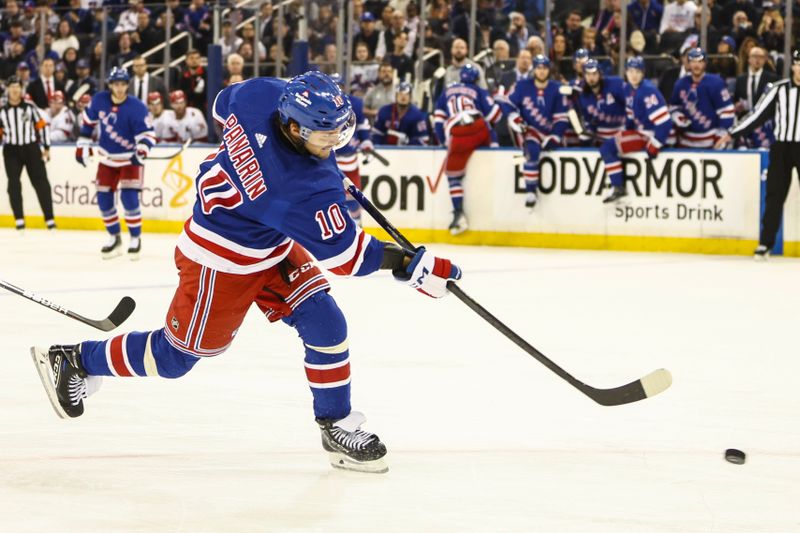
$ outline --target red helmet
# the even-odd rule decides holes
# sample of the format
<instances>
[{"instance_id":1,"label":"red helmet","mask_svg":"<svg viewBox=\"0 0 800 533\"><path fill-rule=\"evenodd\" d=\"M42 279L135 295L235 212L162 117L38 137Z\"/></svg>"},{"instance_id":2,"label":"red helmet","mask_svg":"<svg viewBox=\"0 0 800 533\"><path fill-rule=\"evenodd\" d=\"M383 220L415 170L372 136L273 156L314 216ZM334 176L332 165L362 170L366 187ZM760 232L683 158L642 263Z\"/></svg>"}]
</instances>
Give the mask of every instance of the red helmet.
<instances>
[{"instance_id":1,"label":"red helmet","mask_svg":"<svg viewBox=\"0 0 800 533\"><path fill-rule=\"evenodd\" d=\"M182 102L186 102L186 98L185 93L181 90L177 90L170 92L169 96L171 104Z\"/></svg>"},{"instance_id":2,"label":"red helmet","mask_svg":"<svg viewBox=\"0 0 800 533\"><path fill-rule=\"evenodd\" d=\"M148 93L147 98L147 102L148 104L152 104L161 103L162 99L160 93L156 91L153 91Z\"/></svg>"}]
</instances>

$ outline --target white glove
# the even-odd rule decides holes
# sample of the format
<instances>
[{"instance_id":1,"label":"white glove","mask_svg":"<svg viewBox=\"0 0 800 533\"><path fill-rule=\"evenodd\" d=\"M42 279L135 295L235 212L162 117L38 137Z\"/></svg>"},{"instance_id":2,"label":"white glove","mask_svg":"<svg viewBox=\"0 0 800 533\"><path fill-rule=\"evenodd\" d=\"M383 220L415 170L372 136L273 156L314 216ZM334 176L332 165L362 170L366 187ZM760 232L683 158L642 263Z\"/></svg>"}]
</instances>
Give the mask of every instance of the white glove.
<instances>
[{"instance_id":1,"label":"white glove","mask_svg":"<svg viewBox=\"0 0 800 533\"><path fill-rule=\"evenodd\" d=\"M690 126L692 122L684 113L678 110L676 110L671 113L671 117L676 127L681 128L686 128Z\"/></svg>"},{"instance_id":2,"label":"white glove","mask_svg":"<svg viewBox=\"0 0 800 533\"><path fill-rule=\"evenodd\" d=\"M508 117L508 128L512 131L516 133L525 133L526 125L520 114L516 112L511 112Z\"/></svg>"},{"instance_id":3,"label":"white glove","mask_svg":"<svg viewBox=\"0 0 800 533\"><path fill-rule=\"evenodd\" d=\"M368 139L361 142L360 146L360 150L363 152L367 152L374 151L374 146L371 140Z\"/></svg>"},{"instance_id":4,"label":"white glove","mask_svg":"<svg viewBox=\"0 0 800 533\"><path fill-rule=\"evenodd\" d=\"M460 268L446 259L438 258L424 248L420 247L405 270L396 270L392 272L396 279L405 283L422 293L433 298L441 298L448 295L447 282L461 279L462 274Z\"/></svg>"}]
</instances>

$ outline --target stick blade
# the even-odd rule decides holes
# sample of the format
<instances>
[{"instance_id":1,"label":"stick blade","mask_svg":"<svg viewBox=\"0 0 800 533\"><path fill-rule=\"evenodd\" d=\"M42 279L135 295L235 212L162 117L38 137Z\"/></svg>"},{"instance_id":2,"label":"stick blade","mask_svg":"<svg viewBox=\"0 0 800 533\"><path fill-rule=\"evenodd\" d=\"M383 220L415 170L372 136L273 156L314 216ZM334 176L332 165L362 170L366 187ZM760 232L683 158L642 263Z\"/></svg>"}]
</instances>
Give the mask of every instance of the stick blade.
<instances>
[{"instance_id":1,"label":"stick blade","mask_svg":"<svg viewBox=\"0 0 800 533\"><path fill-rule=\"evenodd\" d=\"M584 393L600 405L609 406L615 406L631 403L655 396L668 389L672 383L672 377L670 372L666 369L662 368L654 371L643 377L637 380L617 388L609 389L597 389L587 386L581 389Z\"/></svg>"},{"instance_id":2,"label":"stick blade","mask_svg":"<svg viewBox=\"0 0 800 533\"><path fill-rule=\"evenodd\" d=\"M132 314L136 306L135 300L127 296L120 301L116 307L108 317L108 318L98 321L96 327L104 331L111 331L120 325Z\"/></svg>"}]
</instances>

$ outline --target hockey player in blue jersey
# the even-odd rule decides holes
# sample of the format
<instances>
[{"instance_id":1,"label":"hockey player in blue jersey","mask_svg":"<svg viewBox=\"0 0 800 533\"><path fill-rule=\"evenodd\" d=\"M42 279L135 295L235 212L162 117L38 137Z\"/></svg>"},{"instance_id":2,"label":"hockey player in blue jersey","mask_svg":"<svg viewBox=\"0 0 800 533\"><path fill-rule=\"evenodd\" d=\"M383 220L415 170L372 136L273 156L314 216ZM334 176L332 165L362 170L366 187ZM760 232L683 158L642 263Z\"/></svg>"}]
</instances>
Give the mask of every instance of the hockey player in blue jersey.
<instances>
[{"instance_id":1,"label":"hockey player in blue jersey","mask_svg":"<svg viewBox=\"0 0 800 533\"><path fill-rule=\"evenodd\" d=\"M395 104L388 104L380 108L373 125L371 136L372 142L376 145L429 145L429 133L426 113L411 103L411 97L412 85L407 82L400 82L395 91Z\"/></svg>"},{"instance_id":2,"label":"hockey player in blue jersey","mask_svg":"<svg viewBox=\"0 0 800 533\"><path fill-rule=\"evenodd\" d=\"M363 99L353 95L348 95L356 118L356 130L350 142L342 148L336 151L336 159L339 170L355 184L357 188L361 189L361 181L358 157L360 152L368 153L373 150L373 144L370 138L370 124L363 111ZM361 206L348 193L346 203L350 215L359 226L361 222ZM332 75L331 79L344 91L344 80L338 73Z\"/></svg>"},{"instance_id":3,"label":"hockey player in blue jersey","mask_svg":"<svg viewBox=\"0 0 800 533\"><path fill-rule=\"evenodd\" d=\"M641 57L635 56L626 60L626 75L628 82L625 87L627 120L625 130L617 134L615 138L604 141L600 150L612 188L611 192L602 202L612 203L627 195L624 180L624 168L619 156L623 154L644 151L649 159L655 158L666 142L672 126L667 105L658 88L648 80L644 80L645 70L645 62Z\"/></svg>"},{"instance_id":4,"label":"hockey player in blue jersey","mask_svg":"<svg viewBox=\"0 0 800 533\"><path fill-rule=\"evenodd\" d=\"M113 67L108 77L109 90L98 92L93 98L82 114L82 125L76 149L76 161L85 167L87 159L92 153L92 135L96 127L99 131L98 151L104 158L99 164L96 178L97 202L106 228L111 238L101 251L104 259L116 257L122 253L121 229L116 204L115 193L118 188L130 237L128 253L132 260L138 259L141 248L141 231L142 219L140 203L140 196L143 185L143 164L156 140L146 105L138 99L128 96L129 74L124 68Z\"/></svg>"},{"instance_id":5,"label":"hockey player in blue jersey","mask_svg":"<svg viewBox=\"0 0 800 533\"><path fill-rule=\"evenodd\" d=\"M488 92L477 85L480 72L474 65L467 63L461 68L460 77L461 82L452 84L443 90L437 101L434 116L434 127L439 143L447 148L444 170L447 177L453 210L453 219L448 229L452 235L459 235L468 229L468 223L463 208L463 180L468 162L473 152L480 146L498 146L497 135L492 127L503 117L499 106Z\"/></svg>"},{"instance_id":6,"label":"hockey player in blue jersey","mask_svg":"<svg viewBox=\"0 0 800 533\"><path fill-rule=\"evenodd\" d=\"M626 99L623 80L616 76L603 76L596 59L588 59L583 66L584 84L577 96L579 109L586 127L590 135L589 139L594 138L594 145L598 146L608 139L612 139L624 128L626 117Z\"/></svg>"},{"instance_id":7,"label":"hockey player in blue jersey","mask_svg":"<svg viewBox=\"0 0 800 533\"><path fill-rule=\"evenodd\" d=\"M187 220L174 253L180 281L162 327L153 331L131 332L105 340L32 349L33 357L52 405L61 417L77 417L84 413L84 398L98 386L99 376L157 376L175 379L187 373L200 359L222 354L231 344L249 308L255 304L271 323L279 320L296 329L305 349L305 371L313 398L313 411L321 432L322 443L334 467L367 472L386 472L386 447L375 434L359 429L366 417L351 409L349 349L345 317L329 293L330 288L320 268L342 276L364 276L381 269L390 269L396 279L435 299L447 295L446 282L462 277L459 268L422 247L410 255L395 245L377 240L362 231L346 213L342 177L332 153L349 143L357 124L348 98L327 75L311 71L287 82L272 78L256 78L230 85L216 96L212 113L222 129L223 143L200 164L196 179L197 196L192 217Z\"/></svg>"},{"instance_id":8,"label":"hockey player in blue jersey","mask_svg":"<svg viewBox=\"0 0 800 533\"><path fill-rule=\"evenodd\" d=\"M687 53L689 74L679 79L676 83L669 101L672 120L677 131L677 146L687 148L713 148L717 140L725 134L728 128L734 126L735 110L726 83L719 75L706 73L706 53L700 48L694 48Z\"/></svg>"},{"instance_id":9,"label":"hockey player in blue jersey","mask_svg":"<svg viewBox=\"0 0 800 533\"><path fill-rule=\"evenodd\" d=\"M505 101L500 102L508 118L509 130L515 132L520 138L526 160L523 166L523 174L525 178L526 196L525 205L531 210L536 204L539 179L539 160L543 151L551 150L562 145L562 139L568 124L566 96L560 93L560 83L550 79L550 62L548 58L540 54L533 59L533 78L520 80L516 83Z\"/></svg>"}]
</instances>

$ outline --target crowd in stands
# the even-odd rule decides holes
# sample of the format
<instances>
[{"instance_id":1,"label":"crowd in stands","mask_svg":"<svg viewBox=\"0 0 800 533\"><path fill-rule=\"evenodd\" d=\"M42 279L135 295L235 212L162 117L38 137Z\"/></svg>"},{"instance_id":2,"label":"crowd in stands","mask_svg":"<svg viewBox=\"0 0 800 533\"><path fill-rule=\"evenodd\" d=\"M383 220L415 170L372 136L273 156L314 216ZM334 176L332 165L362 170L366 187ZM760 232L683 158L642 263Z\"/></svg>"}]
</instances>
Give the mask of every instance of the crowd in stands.
<instances>
[{"instance_id":1,"label":"crowd in stands","mask_svg":"<svg viewBox=\"0 0 800 533\"><path fill-rule=\"evenodd\" d=\"M223 52L225 85L258 75L286 75L301 20L301 6L305 7L310 62L325 73L334 73L343 51L337 49L339 2L329 0L285 2L281 12L269 1L221 2L221 27L215 33L213 6L204 0L153 2L142 0L6 0L0 14L0 81L14 75L22 81L25 92L40 109L48 108L54 98L64 98L60 105L72 112L80 111L82 97L93 94L101 86L100 78L114 66L126 66L132 72L131 94L145 101L155 91L165 109L171 108L169 89L181 90L187 106L205 111L208 101L204 53L216 33ZM427 85L427 98L417 89L412 94L415 104L430 113L437 94L449 83L457 80L461 66L474 62L482 70L479 84L494 93L508 89L516 79L530 74L531 58L545 53L552 62L552 77L565 82L574 77L572 56L581 47L599 60L607 74L618 70L621 30L621 0L554 2L551 28L544 27L544 0L478 0L474 25L476 59L469 58L470 0L429 0L422 15L415 0L354 0L352 14L352 67L348 77L350 92L365 99L365 115L373 120L381 106L395 101L395 89L401 81ZM754 68L781 73L785 31L782 5L773 0L708 0L707 27L709 70L724 76L734 90L736 78ZM659 80L659 87L668 100L675 80L685 72L683 53L699 44L703 12L693 0L634 0L627 5L627 50L648 57L648 77ZM183 31L190 36L147 56L141 55ZM160 69L166 58L186 56L179 68ZM424 32L424 58L419 56L420 31ZM420 60L422 79L416 80Z\"/></svg>"}]
</instances>

